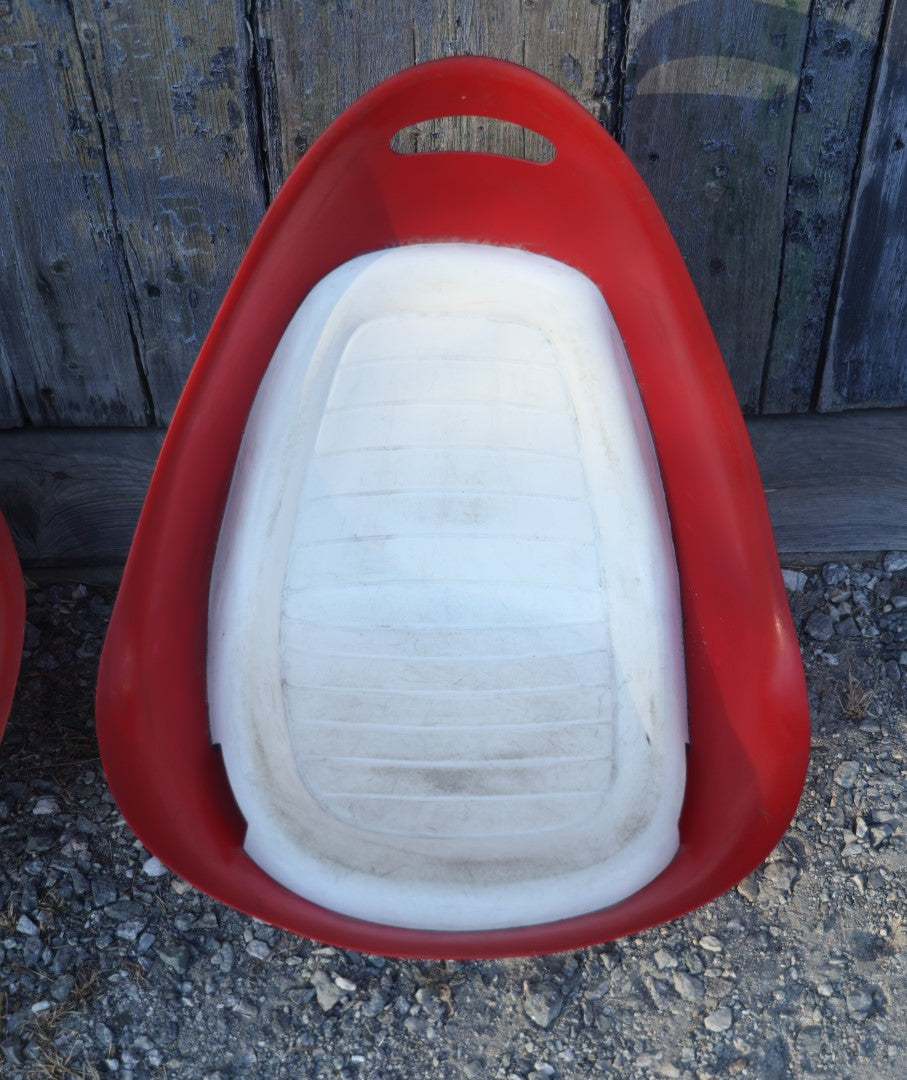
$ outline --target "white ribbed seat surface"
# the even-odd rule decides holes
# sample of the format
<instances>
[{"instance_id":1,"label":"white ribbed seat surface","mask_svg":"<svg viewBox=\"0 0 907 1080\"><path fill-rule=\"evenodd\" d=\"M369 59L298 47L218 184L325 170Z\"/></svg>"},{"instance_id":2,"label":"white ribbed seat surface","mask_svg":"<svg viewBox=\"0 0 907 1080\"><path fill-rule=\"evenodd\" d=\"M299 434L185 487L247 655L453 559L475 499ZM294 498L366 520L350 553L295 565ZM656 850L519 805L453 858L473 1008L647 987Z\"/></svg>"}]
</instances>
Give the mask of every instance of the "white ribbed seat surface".
<instances>
[{"instance_id":1,"label":"white ribbed seat surface","mask_svg":"<svg viewBox=\"0 0 907 1080\"><path fill-rule=\"evenodd\" d=\"M637 890L667 865L677 848L677 822L684 789L685 697L676 570L665 504L651 440L623 347L599 291L575 269L523 251L446 243L408 247L361 257L330 274L302 304L271 361L247 424L218 545L209 613L208 690L212 736L222 746L228 777L248 824L246 850L272 877L317 903L360 918L425 929L487 929L548 921L609 905Z\"/></svg>"}]
</instances>

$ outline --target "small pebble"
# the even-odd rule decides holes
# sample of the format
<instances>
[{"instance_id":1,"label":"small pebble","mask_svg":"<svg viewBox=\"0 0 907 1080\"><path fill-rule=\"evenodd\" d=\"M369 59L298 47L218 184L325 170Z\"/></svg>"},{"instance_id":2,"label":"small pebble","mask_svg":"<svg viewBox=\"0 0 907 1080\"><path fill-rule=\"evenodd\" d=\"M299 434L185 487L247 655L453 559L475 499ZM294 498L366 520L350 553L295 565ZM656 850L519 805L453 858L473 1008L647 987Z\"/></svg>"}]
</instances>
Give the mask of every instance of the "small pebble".
<instances>
[{"instance_id":1,"label":"small pebble","mask_svg":"<svg viewBox=\"0 0 907 1080\"><path fill-rule=\"evenodd\" d=\"M702 948L714 953L721 952L723 947L722 943L718 938L711 935L705 935L698 941Z\"/></svg>"},{"instance_id":2,"label":"small pebble","mask_svg":"<svg viewBox=\"0 0 907 1080\"><path fill-rule=\"evenodd\" d=\"M654 959L657 966L660 970L677 967L677 958L668 950L660 947L654 954Z\"/></svg>"},{"instance_id":3,"label":"small pebble","mask_svg":"<svg viewBox=\"0 0 907 1080\"><path fill-rule=\"evenodd\" d=\"M799 571L788 569L781 569L782 577L785 587L788 592L799 592L806 586L808 579L806 574Z\"/></svg>"},{"instance_id":4,"label":"small pebble","mask_svg":"<svg viewBox=\"0 0 907 1080\"><path fill-rule=\"evenodd\" d=\"M344 994L324 971L318 970L313 973L310 981L315 990L317 1002L324 1012L328 1012L343 998Z\"/></svg>"},{"instance_id":5,"label":"small pebble","mask_svg":"<svg viewBox=\"0 0 907 1080\"><path fill-rule=\"evenodd\" d=\"M260 960L265 960L270 956L271 950L267 943L253 938L246 946L246 951L252 956Z\"/></svg>"},{"instance_id":6,"label":"small pebble","mask_svg":"<svg viewBox=\"0 0 907 1080\"><path fill-rule=\"evenodd\" d=\"M796 868L792 865L781 860L767 864L763 874L763 881L773 886L783 893L789 892L797 876Z\"/></svg>"},{"instance_id":7,"label":"small pebble","mask_svg":"<svg viewBox=\"0 0 907 1080\"><path fill-rule=\"evenodd\" d=\"M883 567L886 572L890 573L899 572L907 569L907 552L901 551L892 551L885 555L883 562Z\"/></svg>"},{"instance_id":8,"label":"small pebble","mask_svg":"<svg viewBox=\"0 0 907 1080\"><path fill-rule=\"evenodd\" d=\"M168 873L168 869L157 857L153 856L145 861L142 866L142 872L146 875L153 878L160 877Z\"/></svg>"},{"instance_id":9,"label":"small pebble","mask_svg":"<svg viewBox=\"0 0 907 1080\"><path fill-rule=\"evenodd\" d=\"M828 641L834 636L835 628L830 616L824 612L814 612L806 622L805 631L812 639L820 641Z\"/></svg>"},{"instance_id":10,"label":"small pebble","mask_svg":"<svg viewBox=\"0 0 907 1080\"><path fill-rule=\"evenodd\" d=\"M848 1012L853 1016L859 1019L865 1019L872 1009L874 1004L872 996L866 991L862 989L857 990L847 994L845 999Z\"/></svg>"},{"instance_id":11,"label":"small pebble","mask_svg":"<svg viewBox=\"0 0 907 1080\"><path fill-rule=\"evenodd\" d=\"M563 1007L563 999L554 989L531 989L524 984L523 1006L525 1013L534 1023L543 1028L548 1028L559 1015Z\"/></svg>"},{"instance_id":12,"label":"small pebble","mask_svg":"<svg viewBox=\"0 0 907 1080\"><path fill-rule=\"evenodd\" d=\"M849 581L850 575L849 567L844 564L834 563L827 563L822 566L821 573L824 582L830 586L839 585Z\"/></svg>"},{"instance_id":13,"label":"small pebble","mask_svg":"<svg viewBox=\"0 0 907 1080\"><path fill-rule=\"evenodd\" d=\"M59 813L60 809L58 802L52 797L46 796L38 799L32 811L33 815L54 815Z\"/></svg>"},{"instance_id":14,"label":"small pebble","mask_svg":"<svg viewBox=\"0 0 907 1080\"><path fill-rule=\"evenodd\" d=\"M39 934L39 928L27 915L21 914L16 924L16 928L19 932L28 936L35 936Z\"/></svg>"},{"instance_id":15,"label":"small pebble","mask_svg":"<svg viewBox=\"0 0 907 1080\"><path fill-rule=\"evenodd\" d=\"M704 998L704 987L701 980L683 971L675 971L672 976L674 988L680 997L686 1001L697 1002Z\"/></svg>"},{"instance_id":16,"label":"small pebble","mask_svg":"<svg viewBox=\"0 0 907 1080\"><path fill-rule=\"evenodd\" d=\"M849 760L841 763L835 770L834 775L834 782L840 787L846 790L853 788L859 776L860 768L858 762Z\"/></svg>"},{"instance_id":17,"label":"small pebble","mask_svg":"<svg viewBox=\"0 0 907 1080\"><path fill-rule=\"evenodd\" d=\"M737 892L750 902L755 902L758 897L759 891L758 883L755 876L751 874L738 883L737 888Z\"/></svg>"},{"instance_id":18,"label":"small pebble","mask_svg":"<svg viewBox=\"0 0 907 1080\"><path fill-rule=\"evenodd\" d=\"M704 1019L703 1023L707 1030L716 1033L720 1033L729 1029L733 1022L733 1016L731 1010L727 1007L723 1006L708 1014Z\"/></svg>"}]
</instances>

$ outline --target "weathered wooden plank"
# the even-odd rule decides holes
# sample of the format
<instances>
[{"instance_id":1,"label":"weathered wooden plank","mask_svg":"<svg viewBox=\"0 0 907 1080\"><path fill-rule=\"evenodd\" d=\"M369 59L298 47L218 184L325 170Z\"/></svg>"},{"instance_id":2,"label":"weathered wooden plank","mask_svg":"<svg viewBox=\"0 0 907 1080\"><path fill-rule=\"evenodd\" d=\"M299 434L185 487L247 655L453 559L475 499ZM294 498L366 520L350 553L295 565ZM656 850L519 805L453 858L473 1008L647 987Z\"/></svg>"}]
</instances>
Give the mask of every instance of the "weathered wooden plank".
<instances>
[{"instance_id":1,"label":"weathered wooden plank","mask_svg":"<svg viewBox=\"0 0 907 1080\"><path fill-rule=\"evenodd\" d=\"M242 0L206 0L191 4L108 3L103 0L72 0L85 62L105 134L106 156L118 226L123 238L128 279L136 313L136 333L158 422L168 420L192 363L264 207L263 179L258 155L260 121L254 88L252 45Z\"/></svg>"},{"instance_id":2,"label":"weathered wooden plank","mask_svg":"<svg viewBox=\"0 0 907 1080\"><path fill-rule=\"evenodd\" d=\"M760 3L743 0L701 0L695 4L671 0L639 0L631 6L628 33L629 64L625 81L622 120L625 148L648 183L677 240L712 323L744 411L757 410L778 282L789 152L798 77L806 41L809 0L776 0Z\"/></svg>"},{"instance_id":3,"label":"weathered wooden plank","mask_svg":"<svg viewBox=\"0 0 907 1080\"><path fill-rule=\"evenodd\" d=\"M601 106L606 25L606 8L583 0L552 0L507 4L485 4L472 0L397 0L353 6L344 0L313 4L300 0L274 0L253 13L258 52L268 63L261 69L270 181L274 190L314 139L347 106L382 79L416 62L463 53L492 55L520 62L552 78L597 114ZM464 124L449 128L435 124L434 131L447 142L452 131L463 149L478 148L519 155L539 149L521 130L487 129ZM420 148L416 143L401 148Z\"/></svg>"},{"instance_id":4,"label":"weathered wooden plank","mask_svg":"<svg viewBox=\"0 0 907 1080\"><path fill-rule=\"evenodd\" d=\"M823 338L841 245L867 99L877 52L886 0L864 0L856 5L847 0L816 0L810 15L810 28L798 99L791 152L781 277L763 389L762 413L802 412L810 409L822 357Z\"/></svg>"},{"instance_id":5,"label":"weathered wooden plank","mask_svg":"<svg viewBox=\"0 0 907 1080\"><path fill-rule=\"evenodd\" d=\"M8 520L21 559L28 565L111 564L124 562L163 437L161 430L149 428L129 430L27 429L0 433L0 508Z\"/></svg>"},{"instance_id":6,"label":"weathered wooden plank","mask_svg":"<svg viewBox=\"0 0 907 1080\"><path fill-rule=\"evenodd\" d=\"M826 553L907 549L907 409L893 409L824 416L775 417L753 418L748 427L765 489L779 551Z\"/></svg>"},{"instance_id":7,"label":"weathered wooden plank","mask_svg":"<svg viewBox=\"0 0 907 1080\"><path fill-rule=\"evenodd\" d=\"M860 162L860 171L842 259L842 269L819 405L824 410L907 402L907 265L907 51L907 0L892 0L882 43L879 70Z\"/></svg>"},{"instance_id":8,"label":"weathered wooden plank","mask_svg":"<svg viewBox=\"0 0 907 1080\"><path fill-rule=\"evenodd\" d=\"M69 6L45 0L27 4L0 3L0 363L0 427L28 422L47 424L133 424L146 422L148 403L139 370L133 331L134 306L125 287L105 155L104 140Z\"/></svg>"},{"instance_id":9,"label":"weathered wooden plank","mask_svg":"<svg viewBox=\"0 0 907 1080\"><path fill-rule=\"evenodd\" d=\"M332 120L366 90L389 75L413 62L413 0L390 0L358 6L345 0L311 3L306 0L273 0L253 7L251 18L259 65L267 164L271 192L275 192L304 152ZM427 6L416 1L418 9Z\"/></svg>"},{"instance_id":10,"label":"weathered wooden plank","mask_svg":"<svg viewBox=\"0 0 907 1080\"><path fill-rule=\"evenodd\" d=\"M844 415L750 418L748 427L762 476L779 552L825 554L907 549L907 409L851 412ZM162 437L160 430L26 430L0 433L0 507L10 523L20 555L28 566L111 565L124 562Z\"/></svg>"}]
</instances>

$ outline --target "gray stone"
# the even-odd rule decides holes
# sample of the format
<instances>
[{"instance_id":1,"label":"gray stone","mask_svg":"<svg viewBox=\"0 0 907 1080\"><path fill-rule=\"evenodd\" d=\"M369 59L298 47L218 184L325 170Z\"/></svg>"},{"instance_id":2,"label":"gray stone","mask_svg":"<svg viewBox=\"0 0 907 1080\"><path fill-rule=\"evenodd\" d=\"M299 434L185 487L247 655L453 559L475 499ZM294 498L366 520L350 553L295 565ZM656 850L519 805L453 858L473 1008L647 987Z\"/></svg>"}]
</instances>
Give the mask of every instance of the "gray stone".
<instances>
[{"instance_id":1,"label":"gray stone","mask_svg":"<svg viewBox=\"0 0 907 1080\"><path fill-rule=\"evenodd\" d=\"M654 959L657 966L660 970L677 967L677 958L668 950L660 947L654 954Z\"/></svg>"},{"instance_id":2,"label":"gray stone","mask_svg":"<svg viewBox=\"0 0 907 1080\"><path fill-rule=\"evenodd\" d=\"M793 865L781 860L767 864L763 874L763 882L767 883L782 892L789 892L797 876L797 870Z\"/></svg>"},{"instance_id":3,"label":"gray stone","mask_svg":"<svg viewBox=\"0 0 907 1080\"><path fill-rule=\"evenodd\" d=\"M856 621L853 617L849 616L839 621L835 626L835 631L839 636L849 638L861 637L861 631Z\"/></svg>"},{"instance_id":4,"label":"gray stone","mask_svg":"<svg viewBox=\"0 0 907 1080\"><path fill-rule=\"evenodd\" d=\"M704 996L704 986L702 980L682 971L674 971L672 976L674 988L680 997L686 1001L695 1002L701 1001Z\"/></svg>"},{"instance_id":5,"label":"gray stone","mask_svg":"<svg viewBox=\"0 0 907 1080\"><path fill-rule=\"evenodd\" d=\"M144 912L144 906L138 901L124 899L120 901L106 905L104 908L104 914L114 922L125 922L136 918Z\"/></svg>"},{"instance_id":6,"label":"gray stone","mask_svg":"<svg viewBox=\"0 0 907 1080\"><path fill-rule=\"evenodd\" d=\"M246 946L246 951L252 956L259 960L265 960L270 956L271 950L269 946L264 942L253 938Z\"/></svg>"},{"instance_id":7,"label":"gray stone","mask_svg":"<svg viewBox=\"0 0 907 1080\"><path fill-rule=\"evenodd\" d=\"M759 886L755 875L751 874L738 883L737 888L737 892L750 902L755 902L758 897L759 891Z\"/></svg>"},{"instance_id":8,"label":"gray stone","mask_svg":"<svg viewBox=\"0 0 907 1080\"><path fill-rule=\"evenodd\" d=\"M862 611L867 611L871 610L871 602L866 593L861 590L854 590L852 594L853 600Z\"/></svg>"},{"instance_id":9,"label":"gray stone","mask_svg":"<svg viewBox=\"0 0 907 1080\"><path fill-rule=\"evenodd\" d=\"M733 1015L729 1007L723 1006L710 1013L705 1017L703 1022L706 1029L714 1033L720 1033L729 1029L733 1022Z\"/></svg>"},{"instance_id":10,"label":"gray stone","mask_svg":"<svg viewBox=\"0 0 907 1080\"><path fill-rule=\"evenodd\" d=\"M144 920L138 919L130 919L120 924L116 930L116 936L121 939L130 942L136 942L143 931L146 924Z\"/></svg>"},{"instance_id":11,"label":"gray stone","mask_svg":"<svg viewBox=\"0 0 907 1080\"><path fill-rule=\"evenodd\" d=\"M850 789L855 785L860 773L860 767L858 762L850 760L842 762L835 770L834 775L834 782L840 787L844 789Z\"/></svg>"},{"instance_id":12,"label":"gray stone","mask_svg":"<svg viewBox=\"0 0 907 1080\"><path fill-rule=\"evenodd\" d=\"M56 1001L61 1003L67 1000L74 988L76 982L72 974L64 974L55 979L51 987L51 997Z\"/></svg>"},{"instance_id":13,"label":"gray stone","mask_svg":"<svg viewBox=\"0 0 907 1080\"><path fill-rule=\"evenodd\" d=\"M901 551L893 551L886 554L883 561L883 567L886 572L899 572L907 569L907 552Z\"/></svg>"},{"instance_id":14,"label":"gray stone","mask_svg":"<svg viewBox=\"0 0 907 1080\"><path fill-rule=\"evenodd\" d=\"M20 933L31 936L39 935L39 928L28 916L23 914L19 918L16 924L16 928Z\"/></svg>"},{"instance_id":15,"label":"gray stone","mask_svg":"<svg viewBox=\"0 0 907 1080\"><path fill-rule=\"evenodd\" d=\"M844 564L834 563L827 563L822 566L821 571L822 578L826 585L832 586L842 584L848 582L850 578L850 572L849 567Z\"/></svg>"},{"instance_id":16,"label":"gray stone","mask_svg":"<svg viewBox=\"0 0 907 1080\"><path fill-rule=\"evenodd\" d=\"M829 641L834 635L834 625L830 617L827 613L818 611L811 614L806 623L805 631L812 639L820 641Z\"/></svg>"},{"instance_id":17,"label":"gray stone","mask_svg":"<svg viewBox=\"0 0 907 1080\"><path fill-rule=\"evenodd\" d=\"M327 973L321 970L315 970L310 979L311 984L315 990L317 1002L324 1012L328 1012L344 997L344 993L334 982Z\"/></svg>"},{"instance_id":18,"label":"gray stone","mask_svg":"<svg viewBox=\"0 0 907 1080\"><path fill-rule=\"evenodd\" d=\"M112 879L107 875L98 875L91 878L91 888L92 898L97 905L102 906L113 903L117 900L118 892L115 884Z\"/></svg>"},{"instance_id":19,"label":"gray stone","mask_svg":"<svg viewBox=\"0 0 907 1080\"><path fill-rule=\"evenodd\" d=\"M845 999L848 1011L853 1016L860 1019L865 1019L873 1009L874 1002L870 993L864 989L860 988L853 991L847 994Z\"/></svg>"},{"instance_id":20,"label":"gray stone","mask_svg":"<svg viewBox=\"0 0 907 1080\"><path fill-rule=\"evenodd\" d=\"M547 1029L561 1013L563 1006L563 999L559 992L552 988L538 988L532 989L525 987L523 997L523 1007L526 1014L537 1026Z\"/></svg>"},{"instance_id":21,"label":"gray stone","mask_svg":"<svg viewBox=\"0 0 907 1080\"><path fill-rule=\"evenodd\" d=\"M370 995L368 999L362 1004L361 1009L362 1013L366 1016L377 1016L383 1011L388 1002L388 997L380 991L374 990Z\"/></svg>"},{"instance_id":22,"label":"gray stone","mask_svg":"<svg viewBox=\"0 0 907 1080\"><path fill-rule=\"evenodd\" d=\"M23 1041L14 1034L3 1039L0 1043L0 1050L6 1063L10 1065L19 1066L24 1063L23 1054Z\"/></svg>"},{"instance_id":23,"label":"gray stone","mask_svg":"<svg viewBox=\"0 0 907 1080\"><path fill-rule=\"evenodd\" d=\"M190 959L190 953L187 946L179 944L173 945L163 945L157 949L157 956L170 969L178 974L185 974L188 970Z\"/></svg>"},{"instance_id":24,"label":"gray stone","mask_svg":"<svg viewBox=\"0 0 907 1080\"><path fill-rule=\"evenodd\" d=\"M901 611L902 610L907 610L907 595L901 594L897 594L890 597L890 601L895 610Z\"/></svg>"},{"instance_id":25,"label":"gray stone","mask_svg":"<svg viewBox=\"0 0 907 1080\"><path fill-rule=\"evenodd\" d=\"M808 579L806 574L792 569L781 569L782 577L785 587L788 592L799 592L806 586Z\"/></svg>"}]
</instances>

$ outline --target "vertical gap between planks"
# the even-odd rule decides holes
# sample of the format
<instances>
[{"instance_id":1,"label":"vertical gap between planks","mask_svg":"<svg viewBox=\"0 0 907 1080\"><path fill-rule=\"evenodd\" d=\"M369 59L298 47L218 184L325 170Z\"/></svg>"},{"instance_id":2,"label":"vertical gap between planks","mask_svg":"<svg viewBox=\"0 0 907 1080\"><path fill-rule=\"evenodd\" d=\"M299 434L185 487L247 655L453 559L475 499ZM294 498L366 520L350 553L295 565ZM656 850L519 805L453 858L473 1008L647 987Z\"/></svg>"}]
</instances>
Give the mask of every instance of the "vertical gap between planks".
<instances>
[{"instance_id":1,"label":"vertical gap between planks","mask_svg":"<svg viewBox=\"0 0 907 1080\"><path fill-rule=\"evenodd\" d=\"M92 77L83 46L77 17L73 0L68 0L66 6L71 19L76 46L84 74L92 111L98 133L103 174L110 202L111 214L110 220L113 233L113 247L116 252L126 304L126 314L133 354L133 360L144 401L146 424L152 427L158 419L151 387L145 368L142 344L143 336L139 322L139 307L138 294L129 264L124 237L120 227L119 217L103 119L100 111Z\"/></svg>"},{"instance_id":2,"label":"vertical gap between planks","mask_svg":"<svg viewBox=\"0 0 907 1080\"><path fill-rule=\"evenodd\" d=\"M828 366L829 354L853 220L856 210L856 197L863 168L865 148L868 131L875 109L879 81L895 6L899 0L887 0L881 26L869 85L860 126L860 133L838 250L835 270L830 291L819 352L819 360L811 394L810 411L818 412Z\"/></svg>"},{"instance_id":3,"label":"vertical gap between planks","mask_svg":"<svg viewBox=\"0 0 907 1080\"><path fill-rule=\"evenodd\" d=\"M598 119L605 124L609 132L621 146L624 141L624 98L627 68L629 59L628 52L630 13L633 0L608 0L606 13L604 37L602 101Z\"/></svg>"},{"instance_id":4,"label":"vertical gap between planks","mask_svg":"<svg viewBox=\"0 0 907 1080\"><path fill-rule=\"evenodd\" d=\"M790 198L793 154L799 122L801 97L803 93L803 73L812 29L813 17L816 7L816 0L810 0L809 8L804 15L806 26L798 66L797 90L793 105L793 115L790 130L787 154L787 165L785 179L786 188L782 214L781 242L779 255L777 281L770 328L763 364L758 401L758 414L764 414L770 373L769 369L778 322L780 302L788 244L788 206Z\"/></svg>"},{"instance_id":5,"label":"vertical gap between planks","mask_svg":"<svg viewBox=\"0 0 907 1080\"><path fill-rule=\"evenodd\" d=\"M269 146L269 134L266 112L266 99L259 44L259 23L258 0L245 0L244 17L248 39L248 52L246 90L251 128L250 134L256 168L260 176L266 210L271 204L273 196L271 178L271 158Z\"/></svg>"}]
</instances>

